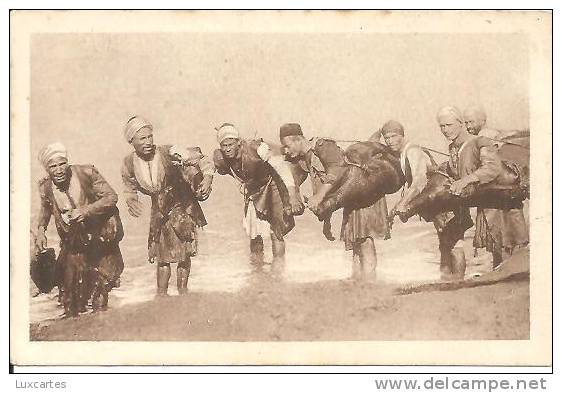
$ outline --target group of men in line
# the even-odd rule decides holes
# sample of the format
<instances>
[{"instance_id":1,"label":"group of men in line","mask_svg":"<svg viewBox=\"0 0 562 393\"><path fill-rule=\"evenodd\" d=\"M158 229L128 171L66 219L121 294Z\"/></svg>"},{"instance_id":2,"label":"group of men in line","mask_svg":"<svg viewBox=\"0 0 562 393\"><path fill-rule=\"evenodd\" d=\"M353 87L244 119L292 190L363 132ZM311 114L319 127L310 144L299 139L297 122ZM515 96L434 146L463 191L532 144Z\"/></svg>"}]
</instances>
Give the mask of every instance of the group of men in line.
<instances>
[{"instance_id":1,"label":"group of men in line","mask_svg":"<svg viewBox=\"0 0 562 393\"><path fill-rule=\"evenodd\" d=\"M440 109L436 116L442 133L449 142L449 159L438 167L453 179L450 189L451 194L460 195L464 189L472 185L485 184L494 181L500 174L503 164L497 150L502 138L508 136L486 126L486 113L480 106L470 106L462 114L457 107L447 106ZM497 268L505 258L515 250L527 245L529 241L528 228L524 219L523 204L516 208L504 209L491 209L477 208L475 232L473 243L474 249L483 248L492 253L492 267ZM409 202L422 191L426 184L428 173L435 169L435 164L422 148L407 141L404 136L404 129L398 122L390 121L383 126L381 131L387 145L394 151L400 154L400 162L406 181L402 197L393 209L390 216L402 212ZM463 242L466 230L474 225L469 209L465 207L453 212L447 212L437 215L433 221L439 238L440 268L443 278L463 279L466 268L466 261Z\"/></svg>"},{"instance_id":2,"label":"group of men in line","mask_svg":"<svg viewBox=\"0 0 562 393\"><path fill-rule=\"evenodd\" d=\"M304 213L305 207L314 212L347 166L343 150L333 140L325 138L306 138L299 124L290 122L279 127L280 147L257 140L242 139L234 125L225 123L216 129L219 148L208 158L199 148L154 144L152 123L136 115L127 121L123 134L134 150L124 159L121 171L126 205L131 216L138 217L144 212L139 193L151 197L150 224L147 247L149 261L157 266L157 294L167 295L172 263L177 265L177 293L186 294L192 259L197 253L197 229L207 224L200 202L205 201L211 193L214 173L231 176L241 184L244 197L243 225L250 240L250 254L253 263L263 264L264 236L271 236L273 260L272 268L282 265L285 252L284 238L295 226L294 217ZM108 291L117 285L124 265L119 246L123 231L117 208L117 194L92 165L70 165L65 147L59 142L42 148L38 158L49 175L39 183L41 203L36 241L39 252L47 249L46 228L53 215L61 246L59 255L61 299L67 316L75 316L86 310L90 301L94 310L107 308ZM366 208L344 208L340 239L344 241L346 250L353 250L353 277L374 280L377 262L375 240L390 238L389 218L403 211L407 205L426 185L428 172L435 169L435 162L421 147L407 141L402 124L391 119L369 139L378 142L382 137L389 148L399 159L406 183L401 198L389 215L385 197ZM468 108L463 115L455 106L440 108L437 118L441 131L449 142L449 160L442 166L454 180L451 186L451 193L459 193L469 185L493 181L498 174L501 163L495 141L499 136L486 127L485 112L477 107ZM485 247L492 252L495 267L501 262L504 253L528 244L528 232L521 208L508 210L478 209L474 247ZM434 221L438 234L443 278L463 278L466 266L463 246L464 232L474 224L466 207L458 211L440 214ZM305 202L298 189L308 176L311 180L313 195ZM331 236L329 229L324 228L325 236Z\"/></svg>"}]
</instances>

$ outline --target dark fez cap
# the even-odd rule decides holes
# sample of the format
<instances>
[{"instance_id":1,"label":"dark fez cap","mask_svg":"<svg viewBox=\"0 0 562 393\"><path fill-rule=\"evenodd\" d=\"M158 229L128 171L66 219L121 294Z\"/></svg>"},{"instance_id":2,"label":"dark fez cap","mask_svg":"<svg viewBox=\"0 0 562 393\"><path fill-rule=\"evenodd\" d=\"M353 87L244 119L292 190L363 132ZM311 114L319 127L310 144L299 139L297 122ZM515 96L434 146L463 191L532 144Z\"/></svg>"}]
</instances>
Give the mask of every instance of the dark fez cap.
<instances>
[{"instance_id":1,"label":"dark fez cap","mask_svg":"<svg viewBox=\"0 0 562 393\"><path fill-rule=\"evenodd\" d=\"M280 139L281 139L287 136L303 136L303 133L300 124L296 123L285 123L287 124L283 124L280 128Z\"/></svg>"}]
</instances>

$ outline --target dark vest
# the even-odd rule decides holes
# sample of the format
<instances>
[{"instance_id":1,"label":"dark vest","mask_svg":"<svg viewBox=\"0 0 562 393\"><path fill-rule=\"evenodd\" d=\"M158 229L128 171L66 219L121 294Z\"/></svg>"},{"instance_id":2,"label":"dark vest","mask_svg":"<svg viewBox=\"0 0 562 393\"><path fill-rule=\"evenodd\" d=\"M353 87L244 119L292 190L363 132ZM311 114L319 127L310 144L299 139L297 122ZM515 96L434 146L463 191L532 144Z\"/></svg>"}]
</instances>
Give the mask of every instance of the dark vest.
<instances>
[{"instance_id":1,"label":"dark vest","mask_svg":"<svg viewBox=\"0 0 562 393\"><path fill-rule=\"evenodd\" d=\"M409 187L411 186L413 182L413 178L410 163L408 158L406 154L406 156L405 161L405 168L404 175L406 183ZM429 151L424 148L420 147L425 154L427 154L433 166L436 167L438 166L436 162L432 156ZM413 147L411 144L406 151L405 154L409 148Z\"/></svg>"},{"instance_id":2,"label":"dark vest","mask_svg":"<svg viewBox=\"0 0 562 393\"><path fill-rule=\"evenodd\" d=\"M240 160L237 165L232 161L225 158L218 148L214 155L214 163L219 174L228 174L241 180L245 185L250 195L257 192L271 180L271 171L266 163L261 159L257 153L257 148L261 142L253 140L249 141L245 140L241 140L241 144L239 153L239 157L234 160Z\"/></svg>"}]
</instances>

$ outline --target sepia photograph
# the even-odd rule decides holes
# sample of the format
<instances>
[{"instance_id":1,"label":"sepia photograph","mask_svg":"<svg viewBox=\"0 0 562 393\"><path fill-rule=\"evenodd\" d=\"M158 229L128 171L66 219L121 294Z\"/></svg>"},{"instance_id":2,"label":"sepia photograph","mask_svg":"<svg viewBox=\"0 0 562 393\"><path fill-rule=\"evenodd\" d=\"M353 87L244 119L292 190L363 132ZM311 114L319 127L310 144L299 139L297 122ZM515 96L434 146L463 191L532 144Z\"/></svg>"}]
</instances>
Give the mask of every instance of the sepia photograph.
<instances>
[{"instance_id":1,"label":"sepia photograph","mask_svg":"<svg viewBox=\"0 0 562 393\"><path fill-rule=\"evenodd\" d=\"M552 365L552 12L539 11L130 11L14 11L10 12L11 222L11 362L18 365L253 364Z\"/></svg>"}]
</instances>

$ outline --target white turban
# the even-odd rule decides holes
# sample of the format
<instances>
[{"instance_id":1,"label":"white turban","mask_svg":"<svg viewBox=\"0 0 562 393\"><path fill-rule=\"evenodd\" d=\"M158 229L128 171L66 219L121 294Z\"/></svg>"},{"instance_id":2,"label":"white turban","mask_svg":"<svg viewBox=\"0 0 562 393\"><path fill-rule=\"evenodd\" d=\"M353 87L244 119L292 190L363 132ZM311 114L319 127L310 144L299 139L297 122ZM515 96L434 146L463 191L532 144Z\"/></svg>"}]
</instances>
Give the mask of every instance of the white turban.
<instances>
[{"instance_id":1,"label":"white turban","mask_svg":"<svg viewBox=\"0 0 562 393\"><path fill-rule=\"evenodd\" d=\"M224 123L224 124L217 128L216 127L217 133L217 140L219 144L223 142L225 140L229 138L239 139L240 137L239 133L235 127L234 126L234 125L228 123Z\"/></svg>"},{"instance_id":2,"label":"white turban","mask_svg":"<svg viewBox=\"0 0 562 393\"><path fill-rule=\"evenodd\" d=\"M462 124L464 123L463 117L461 111L455 106L443 106L438 112L436 117L438 122L440 117L449 115L453 116L456 120Z\"/></svg>"},{"instance_id":3,"label":"white turban","mask_svg":"<svg viewBox=\"0 0 562 393\"><path fill-rule=\"evenodd\" d=\"M59 142L55 142L44 147L40 150L38 157L39 162L45 167L47 167L50 161L55 158L60 157L64 158L68 160L67 149L63 144Z\"/></svg>"},{"instance_id":4,"label":"white turban","mask_svg":"<svg viewBox=\"0 0 562 393\"><path fill-rule=\"evenodd\" d=\"M151 131L153 128L152 124L145 119L141 117L137 116L132 116L127 122L124 129L124 136L128 143L130 143L135 135L140 129L145 128L149 128Z\"/></svg>"}]
</instances>

